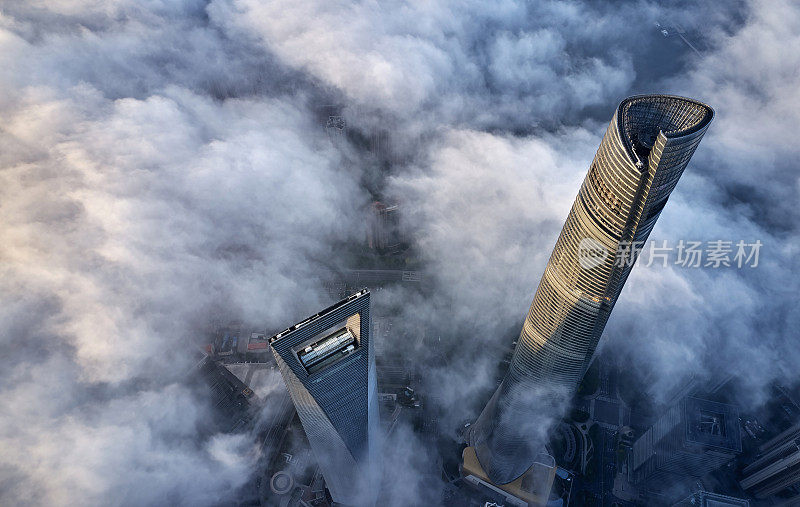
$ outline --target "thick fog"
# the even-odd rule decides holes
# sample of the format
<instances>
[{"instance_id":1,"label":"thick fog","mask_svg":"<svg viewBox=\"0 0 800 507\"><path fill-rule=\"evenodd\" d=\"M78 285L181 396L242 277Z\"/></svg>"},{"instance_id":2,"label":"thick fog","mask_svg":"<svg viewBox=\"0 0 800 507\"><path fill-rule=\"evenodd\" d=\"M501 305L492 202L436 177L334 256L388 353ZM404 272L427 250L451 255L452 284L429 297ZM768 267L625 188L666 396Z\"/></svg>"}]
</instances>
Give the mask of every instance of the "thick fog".
<instances>
[{"instance_id":1,"label":"thick fog","mask_svg":"<svg viewBox=\"0 0 800 507\"><path fill-rule=\"evenodd\" d=\"M277 331L331 303L321 284L349 264L346 245L364 242L364 207L379 193L401 202L402 220L431 288L423 293L393 287L373 295L375 308L399 308L404 326L438 338L436 350L393 342L376 344L381 355L407 357L425 370L427 395L444 409L446 431L475 416L495 382L497 362L517 334L558 234L618 102L637 92L687 95L715 107L716 117L650 237L657 241L762 241L758 267L692 268L639 262L628 281L600 342L646 378L641 387L657 400L688 375L736 375L746 403L758 406L770 381L796 381L800 363L794 298L798 290L798 146L793 137L800 108L800 6L787 0L707 6L692 2L487 2L392 3L329 1L183 0L0 0L0 347L0 503L20 505L209 505L233 499L252 472L258 450L248 434L203 433L210 409L184 381L195 359L196 336L219 318ZM387 444L389 459L408 474L386 488L390 502L435 501L437 485L425 474L436 454L418 443L409 428L399 427ZM388 169L379 172L361 145L332 143L319 119L319 108L330 103L355 111L348 129L386 132ZM663 36L656 25L685 28L687 40Z\"/></svg>"}]
</instances>

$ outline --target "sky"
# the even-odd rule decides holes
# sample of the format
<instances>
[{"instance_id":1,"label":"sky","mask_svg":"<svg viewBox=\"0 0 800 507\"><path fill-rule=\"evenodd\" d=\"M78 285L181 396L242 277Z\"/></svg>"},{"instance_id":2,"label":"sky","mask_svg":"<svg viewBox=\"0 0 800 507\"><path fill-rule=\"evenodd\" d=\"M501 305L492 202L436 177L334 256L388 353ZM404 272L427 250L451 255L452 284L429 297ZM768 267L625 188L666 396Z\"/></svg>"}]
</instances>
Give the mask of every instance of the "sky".
<instances>
[{"instance_id":1,"label":"sky","mask_svg":"<svg viewBox=\"0 0 800 507\"><path fill-rule=\"evenodd\" d=\"M688 375L734 374L746 408L763 403L770 382L796 382L800 359L794 298L798 290L798 148L793 133L800 120L800 44L800 6L787 0L718 3L625 1L398 2L209 0L0 0L0 339L4 360L0 381L0 504L26 505L209 505L234 499L258 456L249 435L202 432L210 410L185 381L194 356L186 351L214 319L239 320L275 332L331 303L321 284L349 264L343 245L365 241L365 208L378 193L401 203L402 219L433 289L422 295L399 287L379 292L376 308L398 308L406 326L440 338L440 350L410 350L398 341L376 345L386 357L402 352L427 369L429 394L448 413L448 428L471 419L493 377L498 357L487 352L518 332L545 264L614 109L624 97L639 93L673 93L698 99L714 107L717 115L650 237L657 241L762 241L757 268L694 268L639 264L633 271L607 326L601 346L623 357L650 397L661 399ZM332 143L319 123L320 107L341 104L353 132L384 132L391 167L380 169L361 145ZM403 487L388 492L392 502L432 498L431 487L419 470L433 459L406 430L398 431L390 456L411 471ZM659 29L683 29L697 52Z\"/></svg>"}]
</instances>

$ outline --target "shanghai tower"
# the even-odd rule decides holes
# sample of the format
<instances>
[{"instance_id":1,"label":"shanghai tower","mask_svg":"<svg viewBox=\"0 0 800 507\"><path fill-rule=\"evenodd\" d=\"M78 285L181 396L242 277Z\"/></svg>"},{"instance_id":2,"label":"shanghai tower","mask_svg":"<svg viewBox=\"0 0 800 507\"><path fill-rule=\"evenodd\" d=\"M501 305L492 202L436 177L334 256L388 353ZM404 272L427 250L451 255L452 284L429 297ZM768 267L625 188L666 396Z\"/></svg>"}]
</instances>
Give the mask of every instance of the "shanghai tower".
<instances>
[{"instance_id":1,"label":"shanghai tower","mask_svg":"<svg viewBox=\"0 0 800 507\"><path fill-rule=\"evenodd\" d=\"M523 475L541 450L552 421L572 395L589 365L610 314L638 255L638 248L647 238L714 115L710 106L686 98L663 95L643 95L626 98L618 107L608 127L551 255L524 323L509 369L500 385L468 433L468 439L486 476L495 484L508 484Z\"/></svg>"}]
</instances>

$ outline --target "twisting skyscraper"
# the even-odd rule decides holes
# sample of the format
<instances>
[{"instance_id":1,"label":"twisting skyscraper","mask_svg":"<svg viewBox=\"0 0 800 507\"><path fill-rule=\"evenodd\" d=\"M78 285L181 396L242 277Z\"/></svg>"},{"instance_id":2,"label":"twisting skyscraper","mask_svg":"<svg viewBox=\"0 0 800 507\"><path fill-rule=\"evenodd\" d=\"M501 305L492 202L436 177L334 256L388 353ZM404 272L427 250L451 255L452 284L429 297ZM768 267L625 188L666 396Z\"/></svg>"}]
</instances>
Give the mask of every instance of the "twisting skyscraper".
<instances>
[{"instance_id":1,"label":"twisting skyscraper","mask_svg":"<svg viewBox=\"0 0 800 507\"><path fill-rule=\"evenodd\" d=\"M377 464L378 422L377 390L374 351L370 342L371 325L369 291L363 290L270 338L271 348L311 446L315 454L332 497L337 502L348 505L368 505L374 502L374 481L379 478Z\"/></svg>"},{"instance_id":2,"label":"twisting skyscraper","mask_svg":"<svg viewBox=\"0 0 800 507\"><path fill-rule=\"evenodd\" d=\"M607 130L551 255L527 316L507 375L469 432L469 439L486 474L495 484L506 484L522 475L531 464L542 443L536 436L543 436L547 429L547 421L557 406L571 395L589 365L605 325L639 252L635 247L645 241L713 117L712 108L693 100L667 95L646 95L628 98L620 104Z\"/></svg>"}]
</instances>

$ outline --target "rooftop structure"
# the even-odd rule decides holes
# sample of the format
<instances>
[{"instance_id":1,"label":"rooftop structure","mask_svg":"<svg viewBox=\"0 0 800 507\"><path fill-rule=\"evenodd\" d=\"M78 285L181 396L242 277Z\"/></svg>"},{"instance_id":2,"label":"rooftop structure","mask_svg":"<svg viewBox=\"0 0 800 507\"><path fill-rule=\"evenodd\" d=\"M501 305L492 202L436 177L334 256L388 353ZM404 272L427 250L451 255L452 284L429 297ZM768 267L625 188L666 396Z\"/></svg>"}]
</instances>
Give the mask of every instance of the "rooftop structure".
<instances>
[{"instance_id":1,"label":"rooftop structure","mask_svg":"<svg viewBox=\"0 0 800 507\"><path fill-rule=\"evenodd\" d=\"M740 483L742 488L752 493L759 499L767 498L788 488L800 489L800 423L781 433L761 446L759 458L742 470L743 478ZM797 501L800 502L800 491L795 491Z\"/></svg>"},{"instance_id":2,"label":"rooftop structure","mask_svg":"<svg viewBox=\"0 0 800 507\"><path fill-rule=\"evenodd\" d=\"M242 326L239 324L231 324L231 325L219 327L216 331L211 350L212 357L219 358L233 355L237 353L240 339L243 336L242 331Z\"/></svg>"},{"instance_id":3,"label":"rooftop structure","mask_svg":"<svg viewBox=\"0 0 800 507\"><path fill-rule=\"evenodd\" d=\"M372 203L368 217L367 224L367 243L370 248L382 252L394 252L401 248L402 238L400 233L399 218L399 206L396 204L388 205L377 201Z\"/></svg>"},{"instance_id":4,"label":"rooftop structure","mask_svg":"<svg viewBox=\"0 0 800 507\"><path fill-rule=\"evenodd\" d=\"M250 336L246 348L248 354L267 354L269 351L269 341L267 335L263 333L253 332Z\"/></svg>"},{"instance_id":5,"label":"rooftop structure","mask_svg":"<svg viewBox=\"0 0 800 507\"><path fill-rule=\"evenodd\" d=\"M245 426L252 418L253 414L252 405L258 402L258 398L250 387L243 382L235 375L221 364L207 357L196 366L196 371L209 387L211 394L211 404L215 411L219 422L226 431L234 431Z\"/></svg>"},{"instance_id":6,"label":"rooftop structure","mask_svg":"<svg viewBox=\"0 0 800 507\"><path fill-rule=\"evenodd\" d=\"M705 491L699 491L674 504L673 507L749 507L749 500L741 499L719 494Z\"/></svg>"},{"instance_id":7,"label":"rooftop structure","mask_svg":"<svg viewBox=\"0 0 800 507\"><path fill-rule=\"evenodd\" d=\"M633 445L632 467L634 483L641 484L645 482L652 489L664 489L686 478L699 478L729 462L741 451L741 444L738 409L732 405L691 397L687 397L669 408Z\"/></svg>"}]
</instances>

